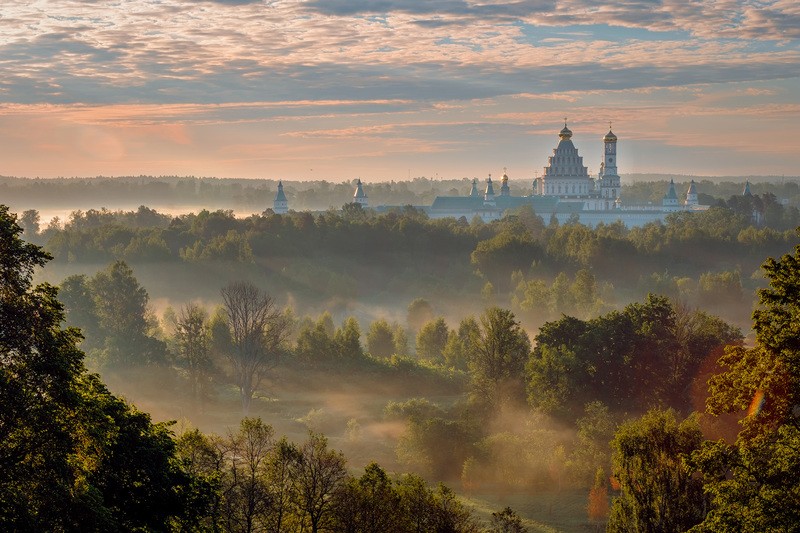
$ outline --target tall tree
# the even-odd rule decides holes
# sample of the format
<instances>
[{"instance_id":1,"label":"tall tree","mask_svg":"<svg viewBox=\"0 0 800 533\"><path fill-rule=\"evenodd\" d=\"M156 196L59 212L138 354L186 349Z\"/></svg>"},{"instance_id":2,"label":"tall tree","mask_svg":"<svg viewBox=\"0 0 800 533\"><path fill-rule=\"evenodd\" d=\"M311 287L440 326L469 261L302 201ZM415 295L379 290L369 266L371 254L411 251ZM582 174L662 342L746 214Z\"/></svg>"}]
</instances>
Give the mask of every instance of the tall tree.
<instances>
[{"instance_id":1,"label":"tall tree","mask_svg":"<svg viewBox=\"0 0 800 533\"><path fill-rule=\"evenodd\" d=\"M94 276L89 283L95 304L95 308L101 330L105 333L104 354L105 363L113 366L126 367L147 364L163 364L166 360L166 346L164 342L157 339L149 334L151 328L148 322L148 294L135 277L131 268L124 261L116 261Z\"/></svg>"},{"instance_id":2,"label":"tall tree","mask_svg":"<svg viewBox=\"0 0 800 533\"><path fill-rule=\"evenodd\" d=\"M210 353L211 333L207 314L204 309L195 304L189 304L183 308L177 320L175 335L177 342L179 360L187 371L193 400L198 403L202 401L204 395L207 391L212 365Z\"/></svg>"},{"instance_id":3,"label":"tall tree","mask_svg":"<svg viewBox=\"0 0 800 533\"><path fill-rule=\"evenodd\" d=\"M242 408L246 415L249 411L253 396L264 376L278 361L284 342L290 334L285 315L277 308L271 297L249 282L233 282L221 290L231 336L231 350L226 354L234 370L234 379L239 389Z\"/></svg>"},{"instance_id":4,"label":"tall tree","mask_svg":"<svg viewBox=\"0 0 800 533\"><path fill-rule=\"evenodd\" d=\"M89 284L89 279L84 275L72 275L62 281L59 291L59 298L63 305L66 317L66 325L80 329L84 337L80 347L90 355L92 351L102 348L106 335L102 332L97 315L95 303Z\"/></svg>"},{"instance_id":5,"label":"tall tree","mask_svg":"<svg viewBox=\"0 0 800 533\"><path fill-rule=\"evenodd\" d=\"M109 393L96 376L87 374L82 364L83 354L75 347L80 337L76 329L61 330L64 315L54 287L47 285L32 286L33 269L44 264L50 257L39 248L19 240L20 229L6 207L0 206L0 472L0 530L13 531L105 530L109 531L166 530L177 522L192 524L190 496L204 484L180 469L168 425L151 423L150 418Z\"/></svg>"},{"instance_id":6,"label":"tall tree","mask_svg":"<svg viewBox=\"0 0 800 533\"><path fill-rule=\"evenodd\" d=\"M363 348L360 341L361 333L360 327L355 317L348 317L343 323L341 328L337 329L334 335L334 341L340 358L346 360L357 360L362 359L364 355Z\"/></svg>"},{"instance_id":7,"label":"tall tree","mask_svg":"<svg viewBox=\"0 0 800 533\"><path fill-rule=\"evenodd\" d=\"M224 479L223 491L225 495L224 504L224 520L228 531L252 532L265 530L272 513L272 502L270 486L265 475L265 471L274 446L274 432L272 427L255 418L244 418L237 434L231 434L226 444L227 466L224 471L226 475Z\"/></svg>"},{"instance_id":8,"label":"tall tree","mask_svg":"<svg viewBox=\"0 0 800 533\"><path fill-rule=\"evenodd\" d=\"M443 318L440 317L425 324L420 330L417 336L416 343L417 357L440 363L443 359L443 353L448 337L449 330Z\"/></svg>"},{"instance_id":9,"label":"tall tree","mask_svg":"<svg viewBox=\"0 0 800 533\"><path fill-rule=\"evenodd\" d=\"M44 265L51 257L39 248L20 239L21 229L6 206L0 205L0 407L0 499L0 526L5 530L54 530L62 522L57 515L69 516L70 490L76 476L67 459L77 446L68 419L81 402L74 385L77 377L82 371L82 354L74 347L80 338L77 330L61 330L59 324L63 318L62 308L56 299L56 289L47 285L32 286L32 277L35 269Z\"/></svg>"},{"instance_id":10,"label":"tall tree","mask_svg":"<svg viewBox=\"0 0 800 533\"><path fill-rule=\"evenodd\" d=\"M395 353L394 338L393 331L388 322L384 319L373 321L367 334L367 351L374 357L389 357Z\"/></svg>"},{"instance_id":11,"label":"tall tree","mask_svg":"<svg viewBox=\"0 0 800 533\"><path fill-rule=\"evenodd\" d=\"M753 314L756 346L748 349L741 346L729 348L719 362L724 371L710 379L710 394L707 404L710 414L741 413L747 409L741 421L741 430L734 444L728 444L723 441L707 442L694 458L707 478L706 489L711 497L711 509L698 531L794 531L800 521L800 409L800 244L792 254L787 254L778 259L770 258L762 265L770 285L760 291L760 305Z\"/></svg>"},{"instance_id":12,"label":"tall tree","mask_svg":"<svg viewBox=\"0 0 800 533\"><path fill-rule=\"evenodd\" d=\"M35 241L37 238L40 231L40 215L37 210L31 209L23 212L19 220L19 224L23 230L23 236L29 241Z\"/></svg>"},{"instance_id":13,"label":"tall tree","mask_svg":"<svg viewBox=\"0 0 800 533\"><path fill-rule=\"evenodd\" d=\"M336 494L336 530L346 532L383 533L401 532L400 499L388 475L377 463L372 462L365 467L364 475L357 479L351 477L344 482Z\"/></svg>"},{"instance_id":14,"label":"tall tree","mask_svg":"<svg viewBox=\"0 0 800 533\"><path fill-rule=\"evenodd\" d=\"M688 464L691 453L700 447L702 434L696 420L692 418L678 422L674 411L648 411L641 419L632 420L621 425L612 443L614 454L613 474L621 486L621 496L614 501L608 525L608 532L654 533L672 531L686 531L703 519L705 503L701 481Z\"/></svg>"},{"instance_id":15,"label":"tall tree","mask_svg":"<svg viewBox=\"0 0 800 533\"><path fill-rule=\"evenodd\" d=\"M345 459L342 453L327 449L327 440L323 435L311 433L308 439L300 448L301 457L295 465L295 470L293 476L297 498L297 503L303 523L312 533L316 533L321 530L328 530L334 519L332 508L335 495L346 474Z\"/></svg>"},{"instance_id":16,"label":"tall tree","mask_svg":"<svg viewBox=\"0 0 800 533\"><path fill-rule=\"evenodd\" d=\"M511 311L495 307L486 310L480 318L480 332L472 340L473 353L469 365L471 377L473 399L489 407L497 407L509 402L516 403L524 400L524 370L531 348L529 339Z\"/></svg>"}]
</instances>

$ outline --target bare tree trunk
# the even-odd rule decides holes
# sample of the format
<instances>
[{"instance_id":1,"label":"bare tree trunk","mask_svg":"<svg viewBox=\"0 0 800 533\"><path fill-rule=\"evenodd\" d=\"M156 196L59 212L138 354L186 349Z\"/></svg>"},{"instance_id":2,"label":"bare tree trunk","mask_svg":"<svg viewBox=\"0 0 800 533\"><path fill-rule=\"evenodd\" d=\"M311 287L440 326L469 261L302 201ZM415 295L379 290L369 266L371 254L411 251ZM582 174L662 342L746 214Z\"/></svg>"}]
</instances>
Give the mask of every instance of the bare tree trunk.
<instances>
[{"instance_id":1,"label":"bare tree trunk","mask_svg":"<svg viewBox=\"0 0 800 533\"><path fill-rule=\"evenodd\" d=\"M248 414L254 393L265 373L277 363L281 346L289 334L289 324L285 317L276 307L273 299L250 282L234 282L222 289L221 293L227 313L233 348L227 355L234 368L234 374L237 379L244 414Z\"/></svg>"}]
</instances>

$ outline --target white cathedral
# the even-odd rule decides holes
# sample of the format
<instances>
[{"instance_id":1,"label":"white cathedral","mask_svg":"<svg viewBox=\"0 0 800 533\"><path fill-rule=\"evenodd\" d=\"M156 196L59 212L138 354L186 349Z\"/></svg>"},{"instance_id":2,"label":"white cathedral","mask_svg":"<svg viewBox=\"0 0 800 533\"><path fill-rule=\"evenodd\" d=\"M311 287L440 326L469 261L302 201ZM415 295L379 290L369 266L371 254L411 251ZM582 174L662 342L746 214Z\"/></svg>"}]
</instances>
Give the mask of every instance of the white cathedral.
<instances>
[{"instance_id":1,"label":"white cathedral","mask_svg":"<svg viewBox=\"0 0 800 533\"><path fill-rule=\"evenodd\" d=\"M485 221L501 219L507 211L527 205L547 221L554 217L561 223L576 220L588 226L621 222L628 227L640 226L657 220L662 221L672 212L707 210L708 206L699 205L695 182L691 182L683 202L679 200L672 180L660 205L635 206L622 204L620 196L620 178L617 172L617 137L610 129L603 138L604 150L599 172L596 178L591 177L571 139L573 134L565 122L564 128L558 133L559 141L541 176L534 179L532 188L524 196L511 196L508 173L503 173L499 195L495 194L493 181L489 175L483 195L478 192L477 180L473 180L471 192L465 196L437 196L431 206L420 206L431 218L463 217L470 221L476 216ZM359 178L354 195L353 201L367 207L367 197ZM286 199L280 182L274 212L286 212ZM385 211L395 206L379 206L376 210Z\"/></svg>"}]
</instances>

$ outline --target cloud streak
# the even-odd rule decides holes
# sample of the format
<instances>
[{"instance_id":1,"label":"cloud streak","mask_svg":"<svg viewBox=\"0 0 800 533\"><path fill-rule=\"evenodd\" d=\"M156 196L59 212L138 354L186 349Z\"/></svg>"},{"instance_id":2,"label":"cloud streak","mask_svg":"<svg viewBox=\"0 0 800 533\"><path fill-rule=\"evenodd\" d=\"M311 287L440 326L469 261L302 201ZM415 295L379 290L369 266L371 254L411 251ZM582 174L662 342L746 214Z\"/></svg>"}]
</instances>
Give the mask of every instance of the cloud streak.
<instances>
[{"instance_id":1,"label":"cloud streak","mask_svg":"<svg viewBox=\"0 0 800 533\"><path fill-rule=\"evenodd\" d=\"M774 151L800 168L783 144L736 134L727 117L736 115L749 128L768 120L780 131L793 134L800 87L800 3L788 0L721 0L691 4L678 0L625 0L613 3L585 0L128 0L122 4L73 0L7 0L0 22L0 135L9 136L26 120L86 136L120 161L130 156L132 166L147 161L171 160L149 143L142 132L176 147L177 154L215 153L211 139L224 134L219 150L236 153L236 144L288 149L291 143L307 143L315 158L327 155L359 166L364 158L380 158L379 154L448 153L485 140L472 133L485 127L506 146L519 148L522 142L509 136L531 134L514 120L504 129L497 129L505 117L595 116L595 122L624 116L632 132L639 128L640 117L630 113L629 99L635 96L640 110L667 109L641 124L662 133L647 136L648 142L662 143L668 153L678 137L700 146L709 141L702 135L680 137L671 115L724 122L731 151ZM46 133L42 148L57 154L58 138ZM354 143L379 139L375 150L357 149ZM14 152L0 150L0 158L15 158ZM236 172L256 174L255 165ZM383 166L405 163L387 158ZM452 138L434 138L432 131ZM763 160L750 166L763 169Z\"/></svg>"}]
</instances>

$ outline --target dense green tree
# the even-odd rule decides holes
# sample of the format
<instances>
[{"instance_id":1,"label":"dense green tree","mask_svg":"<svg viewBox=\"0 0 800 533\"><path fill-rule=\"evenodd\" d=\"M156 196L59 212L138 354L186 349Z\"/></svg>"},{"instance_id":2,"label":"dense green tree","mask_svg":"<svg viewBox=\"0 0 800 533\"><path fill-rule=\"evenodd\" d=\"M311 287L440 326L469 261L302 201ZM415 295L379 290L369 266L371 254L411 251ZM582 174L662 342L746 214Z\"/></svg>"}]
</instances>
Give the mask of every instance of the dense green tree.
<instances>
[{"instance_id":1,"label":"dense green tree","mask_svg":"<svg viewBox=\"0 0 800 533\"><path fill-rule=\"evenodd\" d=\"M333 318L330 312L326 310L319 316L316 324L323 330L325 334L331 338L333 338L336 330Z\"/></svg>"},{"instance_id":2,"label":"dense green tree","mask_svg":"<svg viewBox=\"0 0 800 533\"><path fill-rule=\"evenodd\" d=\"M80 329L84 337L80 347L91 355L92 351L102 348L106 335L102 332L96 310L95 303L89 283L89 279L84 275L72 275L63 280L59 289L59 298L63 305L66 318L66 325Z\"/></svg>"},{"instance_id":3,"label":"dense green tree","mask_svg":"<svg viewBox=\"0 0 800 533\"><path fill-rule=\"evenodd\" d=\"M720 347L741 341L741 334L737 329L701 312L681 308L679 313L674 305L663 297L648 295L644 302L630 304L623 309L586 321L571 317L543 324L536 338L536 344L527 367L529 403L552 414L571 419L577 417L587 403L597 400L604 402L614 412L630 412L632 408L641 411L664 402L680 410L688 410L694 381L702 363Z\"/></svg>"},{"instance_id":4,"label":"dense green tree","mask_svg":"<svg viewBox=\"0 0 800 533\"><path fill-rule=\"evenodd\" d=\"M394 355L395 354L399 356L409 356L409 344L408 335L405 329L397 323L393 330Z\"/></svg>"},{"instance_id":5,"label":"dense green tree","mask_svg":"<svg viewBox=\"0 0 800 533\"><path fill-rule=\"evenodd\" d=\"M495 408L508 403L524 402L524 369L529 356L531 347L529 338L512 313L507 310L493 307L486 310L480 317L480 330L471 340L472 356L469 362L469 369L471 381L471 397L480 404L490 408Z\"/></svg>"},{"instance_id":6,"label":"dense green tree","mask_svg":"<svg viewBox=\"0 0 800 533\"><path fill-rule=\"evenodd\" d=\"M82 364L83 354L75 347L80 338L77 329L61 330L64 315L54 287L47 285L32 286L33 270L50 259L46 252L19 239L21 230L5 206L0 206L0 470L0 530L18 531L104 530L108 531L167 530L175 523L195 524L194 511L202 507L194 497L202 483L183 471L176 457L174 443L166 424L152 424L150 418L109 393L96 376L87 374Z\"/></svg>"},{"instance_id":7,"label":"dense green tree","mask_svg":"<svg viewBox=\"0 0 800 533\"><path fill-rule=\"evenodd\" d=\"M723 371L711 379L708 409L711 414L738 413L748 409L741 421L741 430L734 444L728 444L723 441L705 443L703 450L695 455L695 461L706 475L706 489L711 498L711 509L698 531L792 531L800 521L800 479L797 474L800 469L800 362L800 246L796 246L794 254L787 254L778 259L770 258L763 265L770 286L760 291L760 305L753 314L756 344L752 349L739 346L729 348L719 362Z\"/></svg>"},{"instance_id":8,"label":"dense green tree","mask_svg":"<svg viewBox=\"0 0 800 533\"><path fill-rule=\"evenodd\" d=\"M519 270L527 270L534 261L541 260L545 254L542 247L522 225L516 227L510 227L490 238L479 242L471 255L471 263L500 291L507 291L511 272Z\"/></svg>"},{"instance_id":9,"label":"dense green tree","mask_svg":"<svg viewBox=\"0 0 800 533\"><path fill-rule=\"evenodd\" d=\"M335 497L335 515L336 523L335 530L343 532L384 533L402 532L402 517L400 513L401 500L388 475L377 463L372 462L365 467L363 475L359 478L350 477L343 482Z\"/></svg>"},{"instance_id":10,"label":"dense green tree","mask_svg":"<svg viewBox=\"0 0 800 533\"><path fill-rule=\"evenodd\" d=\"M596 475L598 469L607 472L611 469L610 458L611 454L610 443L614 435L617 423L607 406L601 402L597 401L586 404L584 416L576 420L577 435L576 444L570 458L569 465L572 471L572 475L581 483L588 486Z\"/></svg>"},{"instance_id":11,"label":"dense green tree","mask_svg":"<svg viewBox=\"0 0 800 533\"><path fill-rule=\"evenodd\" d=\"M375 321L371 324L366 338L367 344L367 351L374 357L381 357L385 358L390 356L395 353L394 336L392 328L385 319L380 319Z\"/></svg>"},{"instance_id":12,"label":"dense green tree","mask_svg":"<svg viewBox=\"0 0 800 533\"><path fill-rule=\"evenodd\" d=\"M175 335L178 347L177 354L179 363L186 369L189 381L192 398L199 403L208 393L209 383L213 367L211 356L211 333L206 310L195 304L189 304L182 309L180 315L177 319Z\"/></svg>"},{"instance_id":13,"label":"dense green tree","mask_svg":"<svg viewBox=\"0 0 800 533\"><path fill-rule=\"evenodd\" d=\"M416 341L416 347L417 357L436 362L441 362L443 358L443 354L448 337L449 330L443 318L439 317L425 324L419 331Z\"/></svg>"},{"instance_id":14,"label":"dense green tree","mask_svg":"<svg viewBox=\"0 0 800 533\"><path fill-rule=\"evenodd\" d=\"M334 341L339 357L345 360L361 360L364 356L364 352L360 341L361 333L360 327L355 317L348 317L334 335Z\"/></svg>"},{"instance_id":15,"label":"dense green tree","mask_svg":"<svg viewBox=\"0 0 800 533\"><path fill-rule=\"evenodd\" d=\"M166 346L164 342L150 335L151 325L148 321L148 294L135 277L131 268L123 261L117 261L98 273L88 282L95 304L95 309L100 329L105 335L102 357L105 364L121 368L149 364L162 364L166 362Z\"/></svg>"},{"instance_id":16,"label":"dense green tree","mask_svg":"<svg viewBox=\"0 0 800 533\"><path fill-rule=\"evenodd\" d=\"M641 418L623 423L618 430L612 443L614 458L613 476L619 482L621 493L614 501L607 530L611 532L651 533L674 531L685 531L702 521L705 510L705 500L701 481L689 465L689 457L702 443L702 434L695 418L690 418L679 422L674 411L651 410Z\"/></svg>"},{"instance_id":17,"label":"dense green tree","mask_svg":"<svg viewBox=\"0 0 800 533\"><path fill-rule=\"evenodd\" d=\"M324 324L319 322L315 324L308 324L300 330L296 344L295 353L300 360L308 364L318 364L335 359L338 355L337 347L332 336L328 334L327 329Z\"/></svg>"},{"instance_id":18,"label":"dense green tree","mask_svg":"<svg viewBox=\"0 0 800 533\"><path fill-rule=\"evenodd\" d=\"M448 335L447 342L443 351L443 355L447 364L452 367L466 371L469 362L472 358L474 350L473 341L480 337L480 328L478 322L473 316L462 319L457 330L452 330Z\"/></svg>"},{"instance_id":19,"label":"dense green tree","mask_svg":"<svg viewBox=\"0 0 800 533\"><path fill-rule=\"evenodd\" d=\"M56 289L47 285L32 286L34 269L45 264L51 257L39 248L20 240L21 229L7 207L0 205L0 407L0 470L0 526L6 530L53 530L72 518L68 507L74 501L70 494L77 475L69 465L69 456L77 447L69 422L80 404L80 394L74 384L82 371L82 354L74 347L80 338L77 330L63 330L58 326L63 318L62 308L56 299Z\"/></svg>"},{"instance_id":20,"label":"dense green tree","mask_svg":"<svg viewBox=\"0 0 800 533\"><path fill-rule=\"evenodd\" d=\"M23 212L18 222L23 231L23 237L29 241L36 241L37 238L40 231L40 216L39 211L32 209Z\"/></svg>"}]
</instances>

